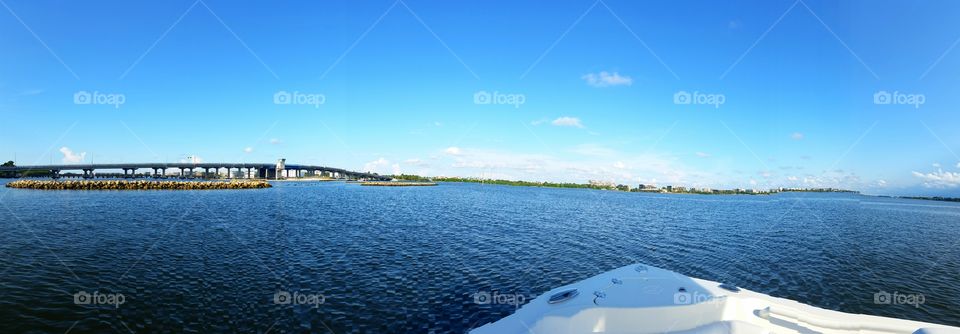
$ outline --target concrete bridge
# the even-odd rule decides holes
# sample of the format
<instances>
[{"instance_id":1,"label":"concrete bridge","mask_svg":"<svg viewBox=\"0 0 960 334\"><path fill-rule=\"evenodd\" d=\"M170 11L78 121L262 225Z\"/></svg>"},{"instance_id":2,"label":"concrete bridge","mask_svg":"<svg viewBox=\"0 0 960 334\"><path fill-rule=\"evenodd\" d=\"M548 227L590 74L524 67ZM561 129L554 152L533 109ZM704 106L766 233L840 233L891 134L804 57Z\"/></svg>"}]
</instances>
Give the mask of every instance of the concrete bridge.
<instances>
[{"instance_id":1,"label":"concrete bridge","mask_svg":"<svg viewBox=\"0 0 960 334\"><path fill-rule=\"evenodd\" d=\"M64 171L83 171L76 176L85 178L104 177L138 177L137 170L144 170L152 171L151 176L156 178L165 177L167 169L177 169L179 177L194 177L194 171L203 172L201 177L208 177L212 175L219 175L219 171L225 169L228 178L232 178L239 174L243 178L276 179L283 177L300 177L308 173L325 173L334 178L374 180L390 180L390 177L367 173L350 171L343 169L323 166L290 164L283 162L273 163L118 163L96 164L42 165L6 167L0 167L0 172L11 172L18 174L28 171L47 171L55 178L72 175L60 175ZM95 170L123 170L122 174L113 173L107 174L98 174Z\"/></svg>"}]
</instances>

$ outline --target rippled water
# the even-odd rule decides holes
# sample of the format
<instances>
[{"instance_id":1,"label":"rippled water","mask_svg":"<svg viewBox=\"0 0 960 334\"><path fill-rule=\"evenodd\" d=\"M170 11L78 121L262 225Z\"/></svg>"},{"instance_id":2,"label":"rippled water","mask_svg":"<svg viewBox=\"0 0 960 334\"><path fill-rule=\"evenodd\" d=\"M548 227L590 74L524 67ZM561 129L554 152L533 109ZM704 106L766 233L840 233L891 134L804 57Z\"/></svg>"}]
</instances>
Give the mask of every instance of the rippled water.
<instances>
[{"instance_id":1,"label":"rippled water","mask_svg":"<svg viewBox=\"0 0 960 334\"><path fill-rule=\"evenodd\" d=\"M0 189L0 332L84 333L89 332L314 332L462 332L513 313L514 306L474 303L475 293L522 294L527 301L549 289L638 261L700 278L734 283L745 288L830 309L960 325L960 204L878 198L847 194L794 193L771 196L713 196L642 194L573 189L552 189L445 183L435 187L361 187L355 183L287 183L261 190L109 192ZM880 291L923 294L926 300L919 306L874 304L874 294ZM103 295L123 294L123 305L76 305L73 297L80 291ZM319 306L274 303L277 291L325 298Z\"/></svg>"}]
</instances>

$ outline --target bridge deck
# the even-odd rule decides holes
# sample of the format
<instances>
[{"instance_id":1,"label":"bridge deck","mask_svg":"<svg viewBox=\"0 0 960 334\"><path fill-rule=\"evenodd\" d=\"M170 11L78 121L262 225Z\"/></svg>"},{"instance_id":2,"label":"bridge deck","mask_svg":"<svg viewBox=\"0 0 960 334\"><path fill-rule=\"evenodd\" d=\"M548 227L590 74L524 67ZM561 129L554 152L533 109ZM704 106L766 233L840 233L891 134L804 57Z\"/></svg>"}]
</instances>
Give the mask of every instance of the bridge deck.
<instances>
[{"instance_id":1,"label":"bridge deck","mask_svg":"<svg viewBox=\"0 0 960 334\"><path fill-rule=\"evenodd\" d=\"M16 166L12 167L0 167L0 172L19 172L37 170L61 171L68 170L126 169L164 169L168 168L181 169L229 168L276 170L276 164L270 163L107 163L103 164L83 164ZM324 166L291 164L285 164L285 170L301 170L310 171L333 172L340 173L356 177L375 179L391 179L388 177L367 173L350 171L345 169Z\"/></svg>"}]
</instances>

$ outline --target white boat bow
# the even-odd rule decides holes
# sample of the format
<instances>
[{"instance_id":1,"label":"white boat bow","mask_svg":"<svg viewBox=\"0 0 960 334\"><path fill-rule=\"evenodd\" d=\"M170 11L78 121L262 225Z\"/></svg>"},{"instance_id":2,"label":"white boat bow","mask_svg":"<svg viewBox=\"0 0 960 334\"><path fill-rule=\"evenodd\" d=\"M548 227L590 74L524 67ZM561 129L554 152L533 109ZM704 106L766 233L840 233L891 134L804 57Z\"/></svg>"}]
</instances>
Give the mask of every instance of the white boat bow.
<instances>
[{"instance_id":1,"label":"white boat bow","mask_svg":"<svg viewBox=\"0 0 960 334\"><path fill-rule=\"evenodd\" d=\"M792 300L774 297L725 284L689 277L670 271L641 264L616 269L579 282L551 290L518 309L515 313L500 320L472 330L473 334L545 333L554 334L577 333L853 333L960 334L960 328L922 322L828 310L803 304Z\"/></svg>"}]
</instances>

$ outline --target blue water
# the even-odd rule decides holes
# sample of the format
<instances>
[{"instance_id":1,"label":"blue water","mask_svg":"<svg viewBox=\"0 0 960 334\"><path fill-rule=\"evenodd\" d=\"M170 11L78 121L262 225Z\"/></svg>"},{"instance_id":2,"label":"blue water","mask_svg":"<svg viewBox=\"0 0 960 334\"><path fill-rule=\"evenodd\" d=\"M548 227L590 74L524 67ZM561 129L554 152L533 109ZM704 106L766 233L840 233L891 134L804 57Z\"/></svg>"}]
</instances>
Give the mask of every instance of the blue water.
<instances>
[{"instance_id":1,"label":"blue water","mask_svg":"<svg viewBox=\"0 0 960 334\"><path fill-rule=\"evenodd\" d=\"M526 301L552 288L638 261L697 277L733 283L749 289L830 309L960 325L960 206L956 203L879 198L848 194L789 193L770 196L717 196L644 194L575 189L553 189L446 183L433 187L363 187L353 183L288 183L260 190L174 191L43 191L1 188L0 202L0 332L72 333L129 332L207 333L220 332L290 333L309 332L462 332L513 313L514 305L474 303L474 293L487 292L525 296ZM919 306L874 304L874 294L881 291L924 295L925 301ZM75 304L74 297L79 291L125 297L122 305ZM273 297L280 291L323 298L322 304L276 304Z\"/></svg>"}]
</instances>

